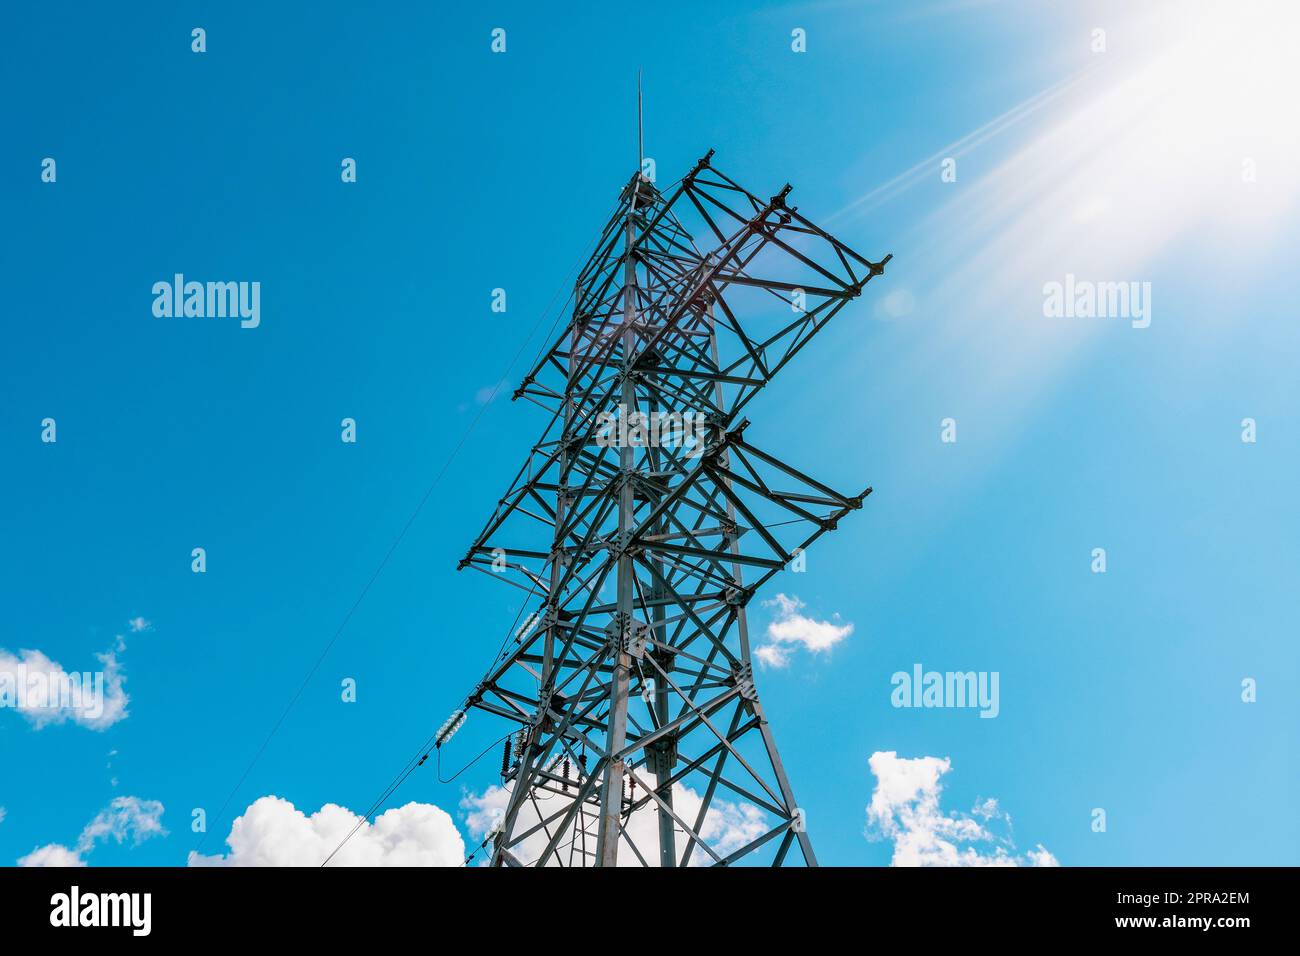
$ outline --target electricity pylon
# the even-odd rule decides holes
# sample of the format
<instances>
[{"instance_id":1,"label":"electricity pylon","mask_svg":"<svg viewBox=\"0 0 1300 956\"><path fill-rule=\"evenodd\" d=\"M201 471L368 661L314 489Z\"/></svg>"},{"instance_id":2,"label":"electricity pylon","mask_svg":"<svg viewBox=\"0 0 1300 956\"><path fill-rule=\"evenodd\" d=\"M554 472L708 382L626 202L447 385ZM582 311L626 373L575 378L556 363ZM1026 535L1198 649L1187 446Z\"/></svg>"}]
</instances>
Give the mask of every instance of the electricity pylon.
<instances>
[{"instance_id":1,"label":"electricity pylon","mask_svg":"<svg viewBox=\"0 0 1300 956\"><path fill-rule=\"evenodd\" d=\"M572 319L514 393L549 410L550 423L460 565L491 573L533 595L532 613L465 703L518 724L501 757L506 806L493 838L493 865L680 865L760 860L782 866L796 844L805 865L817 860L755 686L746 608L758 589L862 502L871 489L845 496L751 443L743 408L890 260L868 261L799 214L788 202L789 186L763 201L714 168L711 149L665 196L639 170L628 182L575 286Z\"/></svg>"}]
</instances>

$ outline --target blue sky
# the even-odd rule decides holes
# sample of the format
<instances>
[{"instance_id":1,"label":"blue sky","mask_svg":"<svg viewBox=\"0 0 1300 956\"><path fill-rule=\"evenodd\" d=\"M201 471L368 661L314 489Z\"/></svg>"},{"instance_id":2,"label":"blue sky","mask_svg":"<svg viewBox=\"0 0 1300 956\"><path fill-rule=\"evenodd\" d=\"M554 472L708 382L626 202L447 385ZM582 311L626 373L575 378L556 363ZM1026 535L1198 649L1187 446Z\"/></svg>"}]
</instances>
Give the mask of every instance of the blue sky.
<instances>
[{"instance_id":1,"label":"blue sky","mask_svg":"<svg viewBox=\"0 0 1300 956\"><path fill-rule=\"evenodd\" d=\"M515 386L550 325L555 294L607 215L635 163L635 69L645 71L646 151L669 182L713 146L718 166L762 196L791 181L800 211L888 268L748 410L753 437L838 487L874 486L870 500L771 588L801 599L806 616L855 628L831 650L760 671L758 684L823 864L888 864L898 840L866 838L874 753L950 759L940 795L943 812L963 814L990 796L1013 821L1016 854L1040 844L1065 865L1297 864L1297 680L1297 334L1291 254L1299 237L1300 131L1283 98L1297 32L1268 28L1253 5L1077 4L970 2L659 5L627 12L500 3L463 13L421 4L276 6L187 2L96 9L58 3L6 11L0 79L10 91L0 171L7 342L1 360L3 651L36 650L74 671L116 646L130 714L103 730L0 711L0 863L77 837L117 797L161 802L163 835L91 841L90 864L182 864L199 843L190 810L209 813L205 854L220 853L233 815L271 793L311 815L327 803L364 810L479 677L519 609L514 592L455 566L545 422L536 408L483 397L502 379ZM153 316L151 286L174 275L261 282L261 325ZM890 675L920 662L928 669L999 672L1001 714L892 708ZM1043 316L1043 285L1066 277L1151 283L1151 323ZM426 764L397 795L444 808L468 840L463 798L496 783L494 756L447 785ZM482 416L220 819L217 813L478 413ZM444 770L457 769L505 730L476 714L447 751ZM338 440L344 416L359 423L355 446ZM340 182L341 158L357 159L358 182ZM190 572L192 548L206 548L208 572ZM489 51L492 28L507 30L507 53ZM194 26L207 29L207 53L190 52ZM57 182L41 182L42 158L57 160ZM1106 549L1107 573L1091 573L1093 548ZM807 53L790 50L793 28L807 30ZM490 311L495 287L508 290L507 312ZM57 443L40 441L44 418L57 420ZM340 701L342 679L356 679L357 702ZM757 607L751 627L761 634L774 610ZM1242 702L1242 679L1257 680L1257 702ZM1092 809L1106 809L1107 832L1092 832ZM959 440L939 440L950 416Z\"/></svg>"}]
</instances>

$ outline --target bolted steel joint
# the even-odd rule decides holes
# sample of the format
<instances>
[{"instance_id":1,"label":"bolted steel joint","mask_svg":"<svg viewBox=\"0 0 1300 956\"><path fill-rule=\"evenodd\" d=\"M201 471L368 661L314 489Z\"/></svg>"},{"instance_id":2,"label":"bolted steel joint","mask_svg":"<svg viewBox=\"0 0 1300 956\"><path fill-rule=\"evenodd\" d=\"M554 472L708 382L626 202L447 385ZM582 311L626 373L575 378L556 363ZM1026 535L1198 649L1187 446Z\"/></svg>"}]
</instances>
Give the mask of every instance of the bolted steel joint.
<instances>
[{"instance_id":1,"label":"bolted steel joint","mask_svg":"<svg viewBox=\"0 0 1300 956\"><path fill-rule=\"evenodd\" d=\"M648 624L631 617L623 612L617 612L606 627L606 631L610 645L638 660L644 658L649 644L652 630Z\"/></svg>"},{"instance_id":2,"label":"bolted steel joint","mask_svg":"<svg viewBox=\"0 0 1300 956\"><path fill-rule=\"evenodd\" d=\"M740 661L732 668L732 683L739 689L742 699L753 702L758 700L753 677L752 664L748 661Z\"/></svg>"},{"instance_id":3,"label":"bolted steel joint","mask_svg":"<svg viewBox=\"0 0 1300 956\"><path fill-rule=\"evenodd\" d=\"M752 592L745 588L735 587L731 587L726 590L723 595L724 602L728 605L734 607L743 607L748 604L752 596Z\"/></svg>"}]
</instances>

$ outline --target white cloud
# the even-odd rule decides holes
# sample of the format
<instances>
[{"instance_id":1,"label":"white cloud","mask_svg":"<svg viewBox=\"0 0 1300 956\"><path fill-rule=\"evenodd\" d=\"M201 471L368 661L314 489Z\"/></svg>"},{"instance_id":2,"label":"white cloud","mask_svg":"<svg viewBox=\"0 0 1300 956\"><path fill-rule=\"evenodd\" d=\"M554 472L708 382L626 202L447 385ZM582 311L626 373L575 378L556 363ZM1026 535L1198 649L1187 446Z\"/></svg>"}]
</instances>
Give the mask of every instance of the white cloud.
<instances>
[{"instance_id":1,"label":"white cloud","mask_svg":"<svg viewBox=\"0 0 1300 956\"><path fill-rule=\"evenodd\" d=\"M102 668L92 672L69 672L39 650L23 649L16 656L0 649L0 709L16 709L37 729L70 721L93 730L102 731L128 716L127 705L130 700L123 687L124 680L115 651L109 651L96 655Z\"/></svg>"},{"instance_id":2,"label":"white cloud","mask_svg":"<svg viewBox=\"0 0 1300 956\"><path fill-rule=\"evenodd\" d=\"M763 602L764 607L775 608L775 618L768 626L766 633L767 642L757 647L754 652L761 664L773 667L787 667L794 651L800 647L814 654L825 653L854 632L854 624L839 625L830 621L817 621L799 612L806 606L798 597L778 593L771 599Z\"/></svg>"},{"instance_id":3,"label":"white cloud","mask_svg":"<svg viewBox=\"0 0 1300 956\"><path fill-rule=\"evenodd\" d=\"M950 759L937 757L901 758L894 751L873 753L868 762L877 782L867 811L867 838L893 841L892 866L1059 866L1055 857L1040 844L1023 856L1017 856L1010 835L1010 818L993 798L978 800L970 813L945 812L940 808L941 779L951 768ZM1004 823L1008 836L999 836L989 826Z\"/></svg>"},{"instance_id":4,"label":"white cloud","mask_svg":"<svg viewBox=\"0 0 1300 956\"><path fill-rule=\"evenodd\" d=\"M206 856L191 851L187 863L192 866L320 866L362 818L337 804L327 804L309 817L285 799L268 795L255 800L232 825L227 841L229 854ZM465 845L450 816L437 806L412 802L379 815L373 823L365 822L331 861L329 866L458 866L464 861Z\"/></svg>"},{"instance_id":5,"label":"white cloud","mask_svg":"<svg viewBox=\"0 0 1300 956\"><path fill-rule=\"evenodd\" d=\"M764 812L752 804L714 798L700 830L700 837L722 859L768 832L773 825ZM462 801L461 807L467 811L467 825L477 844L504 814L511 788L493 785L481 794L469 794ZM625 832L651 865L658 865L658 808L652 801L639 807L624 823ZM679 783L673 786L673 809L682 819L695 824L703 798L694 790ZM561 841L563 865L582 865L583 833L575 826ZM551 838L540 830L511 851L524 862L531 863L539 857ZM527 802L521 810L515 826L516 833L531 829L543 819L534 805ZM549 795L540 804L546 817L571 805L573 797ZM641 866L625 835L621 839L618 857L619 866ZM595 814L587 811L585 823L585 847L594 854L597 825ZM690 865L710 865L714 858L697 845L692 852ZM685 851L687 840L679 825L676 846L679 863ZM585 857L590 865L592 856Z\"/></svg>"},{"instance_id":6,"label":"white cloud","mask_svg":"<svg viewBox=\"0 0 1300 956\"><path fill-rule=\"evenodd\" d=\"M1028 851L1027 855L1030 866L1039 867L1056 867L1060 865L1058 860L1040 843L1033 849Z\"/></svg>"},{"instance_id":7,"label":"white cloud","mask_svg":"<svg viewBox=\"0 0 1300 956\"><path fill-rule=\"evenodd\" d=\"M101 667L93 671L69 671L39 650L21 648L16 655L0 648L0 709L18 710L38 730L50 724L60 724L70 721L93 730L102 731L127 717L129 698L124 689L125 679L118 656L126 650L126 638L121 634L116 634L113 648L96 655ZM127 621L131 634L152 629L152 624L141 615Z\"/></svg>"},{"instance_id":8,"label":"white cloud","mask_svg":"<svg viewBox=\"0 0 1300 956\"><path fill-rule=\"evenodd\" d=\"M87 865L79 853L59 844L51 844L35 849L30 853L22 857L16 862L19 867L83 867Z\"/></svg>"},{"instance_id":9,"label":"white cloud","mask_svg":"<svg viewBox=\"0 0 1300 956\"><path fill-rule=\"evenodd\" d=\"M84 858L100 843L112 840L120 844L130 839L134 846L154 836L165 836L167 832L162 826L161 819L164 809L162 802L130 796L122 796L116 798L84 827L74 849L61 844L50 844L39 847L17 861L20 867L74 867L87 865Z\"/></svg>"},{"instance_id":10,"label":"white cloud","mask_svg":"<svg viewBox=\"0 0 1300 956\"><path fill-rule=\"evenodd\" d=\"M123 796L116 798L83 829L78 845L79 850L87 851L97 842L105 842L110 839L120 844L128 838L136 845L153 836L167 835L160 822L164 809L161 801L147 800L132 796Z\"/></svg>"},{"instance_id":11,"label":"white cloud","mask_svg":"<svg viewBox=\"0 0 1300 956\"><path fill-rule=\"evenodd\" d=\"M6 815L6 811L4 807L0 805L0 824L4 821Z\"/></svg>"}]
</instances>

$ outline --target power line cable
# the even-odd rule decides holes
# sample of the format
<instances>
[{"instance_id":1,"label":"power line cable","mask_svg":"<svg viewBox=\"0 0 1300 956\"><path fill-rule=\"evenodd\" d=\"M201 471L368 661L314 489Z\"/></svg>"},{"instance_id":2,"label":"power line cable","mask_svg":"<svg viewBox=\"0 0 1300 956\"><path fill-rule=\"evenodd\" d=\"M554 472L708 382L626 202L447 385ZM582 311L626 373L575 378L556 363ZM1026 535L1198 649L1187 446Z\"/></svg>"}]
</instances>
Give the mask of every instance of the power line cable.
<instances>
[{"instance_id":1,"label":"power line cable","mask_svg":"<svg viewBox=\"0 0 1300 956\"><path fill-rule=\"evenodd\" d=\"M476 428L479 422L549 313L556 308L556 301L570 281L566 276L565 284L558 288L511 360L506 370L497 380L488 399L484 402L424 493L373 573L325 646L234 786L221 805L212 821L219 824L233 799L243 785L327 656L397 549L446 472ZM551 325L552 333L559 320L564 306L574 293L571 288ZM574 274L588 256L581 256L567 275ZM199 843L198 852L204 849L210 830L205 832Z\"/></svg>"}]
</instances>

